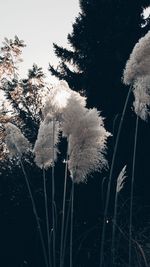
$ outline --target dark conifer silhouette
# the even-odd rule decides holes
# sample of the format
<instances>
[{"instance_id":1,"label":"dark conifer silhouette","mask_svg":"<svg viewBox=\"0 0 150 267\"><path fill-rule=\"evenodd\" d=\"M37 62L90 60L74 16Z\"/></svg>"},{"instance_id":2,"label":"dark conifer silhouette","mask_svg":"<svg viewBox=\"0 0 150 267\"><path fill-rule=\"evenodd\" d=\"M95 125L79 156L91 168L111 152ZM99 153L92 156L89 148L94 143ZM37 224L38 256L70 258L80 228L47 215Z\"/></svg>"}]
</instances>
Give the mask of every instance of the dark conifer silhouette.
<instances>
[{"instance_id":1,"label":"dark conifer silhouette","mask_svg":"<svg viewBox=\"0 0 150 267\"><path fill-rule=\"evenodd\" d=\"M89 105L98 107L103 110L105 115L113 116L121 110L123 105L125 90L121 90L122 86L121 79L124 66L135 44L141 36L146 33L150 26L149 19L145 22L142 13L144 8L149 5L149 1L140 1L132 2L128 0L124 1L114 0L116 1L80 0L81 11L73 25L73 30L71 34L68 34L68 41L71 46L70 50L54 44L54 49L55 53L60 60L60 63L56 69L50 64L50 69L51 73L60 79L65 79L74 90L85 90L88 97ZM141 27L141 25L145 25L145 27Z\"/></svg>"}]
</instances>

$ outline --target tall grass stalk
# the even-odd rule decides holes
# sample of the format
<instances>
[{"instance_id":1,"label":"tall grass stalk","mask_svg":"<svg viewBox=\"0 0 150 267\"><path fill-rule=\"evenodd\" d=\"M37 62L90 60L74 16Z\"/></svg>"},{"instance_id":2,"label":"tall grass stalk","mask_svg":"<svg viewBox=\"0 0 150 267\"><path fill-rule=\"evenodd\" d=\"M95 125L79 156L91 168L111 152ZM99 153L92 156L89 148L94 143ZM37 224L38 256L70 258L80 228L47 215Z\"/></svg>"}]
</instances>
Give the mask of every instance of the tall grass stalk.
<instances>
[{"instance_id":1,"label":"tall grass stalk","mask_svg":"<svg viewBox=\"0 0 150 267\"><path fill-rule=\"evenodd\" d=\"M148 264L146 257L146 256L142 247L139 243L140 242L137 242L134 238L133 240L133 236L131 242L136 245L140 253L144 263L144 267L149 267ZM128 237L127 233L125 233L116 223L116 226L119 231L126 240L129 241L129 237Z\"/></svg>"},{"instance_id":2,"label":"tall grass stalk","mask_svg":"<svg viewBox=\"0 0 150 267\"><path fill-rule=\"evenodd\" d=\"M64 231L65 215L65 210L66 196L66 192L67 178L68 162L68 142L67 144L67 152L65 166L65 173L64 184L63 197L63 201L62 216L61 230L61 234L60 249L60 267L64 266L63 265L63 249L64 235Z\"/></svg>"},{"instance_id":3,"label":"tall grass stalk","mask_svg":"<svg viewBox=\"0 0 150 267\"><path fill-rule=\"evenodd\" d=\"M101 244L100 251L100 267L104 266L103 265L103 261L104 247L105 234L106 228L106 223L108 208L109 203L110 193L112 178L113 171L116 155L118 145L121 131L124 117L125 115L126 110L130 95L132 90L132 86L130 86L125 102L122 114L120 121L119 127L118 130L115 144L114 149L112 160L108 182L106 197L106 201L105 205L104 216L102 230Z\"/></svg>"},{"instance_id":4,"label":"tall grass stalk","mask_svg":"<svg viewBox=\"0 0 150 267\"><path fill-rule=\"evenodd\" d=\"M70 267L73 267L73 254L72 256L73 248L73 214L74 198L74 181L72 181L72 185L71 196L71 211L70 226Z\"/></svg>"},{"instance_id":5,"label":"tall grass stalk","mask_svg":"<svg viewBox=\"0 0 150 267\"><path fill-rule=\"evenodd\" d=\"M45 207L46 220L47 236L48 248L48 252L49 266L52 266L51 263L50 246L50 231L49 224L48 209L47 198L46 183L45 170L43 167L43 181L44 191Z\"/></svg>"},{"instance_id":6,"label":"tall grass stalk","mask_svg":"<svg viewBox=\"0 0 150 267\"><path fill-rule=\"evenodd\" d=\"M27 175L22 162L21 157L20 160L20 164L22 169L23 175L24 173L25 180L27 187L30 197L32 203L33 213L34 213L37 225L37 226L39 233L41 241L42 248L44 257L45 265L47 267L49 267L47 258L46 251L45 247L44 240L41 228L39 221L39 220L35 204L34 200L30 186Z\"/></svg>"},{"instance_id":7,"label":"tall grass stalk","mask_svg":"<svg viewBox=\"0 0 150 267\"><path fill-rule=\"evenodd\" d=\"M131 267L132 248L132 223L133 207L133 194L134 186L135 170L135 165L136 155L137 139L138 129L138 125L139 119L137 115L136 120L135 132L134 141L134 145L133 158L132 173L131 184L130 201L130 207L129 224L129 267Z\"/></svg>"},{"instance_id":8,"label":"tall grass stalk","mask_svg":"<svg viewBox=\"0 0 150 267\"><path fill-rule=\"evenodd\" d=\"M62 266L60 267L63 267L65 256L66 244L67 240L67 236L69 221L70 212L71 206L71 201L72 193L70 193L70 196L68 208L66 219L66 222L64 234L63 248L62 257Z\"/></svg>"},{"instance_id":9,"label":"tall grass stalk","mask_svg":"<svg viewBox=\"0 0 150 267\"><path fill-rule=\"evenodd\" d=\"M134 241L136 244L140 252L144 262L145 266L146 267L148 267L148 263L143 249L141 245L135 240Z\"/></svg>"},{"instance_id":10,"label":"tall grass stalk","mask_svg":"<svg viewBox=\"0 0 150 267\"><path fill-rule=\"evenodd\" d=\"M52 167L52 223L53 233L52 237L53 236L52 240L53 250L53 267L56 267L56 255L55 251L56 247L56 228L55 219L56 215L55 208L56 207L55 202L55 190L54 169L55 165L54 160L55 156L54 158L54 152L55 146L54 148L55 141L54 143L55 133L55 120L53 117L53 135L52 139L53 138L52 142L53 146L52 159L53 160Z\"/></svg>"},{"instance_id":11,"label":"tall grass stalk","mask_svg":"<svg viewBox=\"0 0 150 267\"><path fill-rule=\"evenodd\" d=\"M112 234L111 251L111 261L114 265L115 262L115 237L116 231L117 215L118 201L118 197L119 193L123 187L125 178L126 178L125 174L126 170L126 164L121 171L117 179L116 189L115 196L115 200L113 216L113 225Z\"/></svg>"},{"instance_id":12,"label":"tall grass stalk","mask_svg":"<svg viewBox=\"0 0 150 267\"><path fill-rule=\"evenodd\" d=\"M113 224L112 237L111 252L112 253L111 256L113 266L114 266L115 260L115 240L116 228L117 214L118 198L118 194L116 191L115 196L115 204L114 209Z\"/></svg>"},{"instance_id":13,"label":"tall grass stalk","mask_svg":"<svg viewBox=\"0 0 150 267\"><path fill-rule=\"evenodd\" d=\"M74 198L74 183L72 180L72 186L70 194L69 204L68 207L66 219L66 223L64 231L64 237L63 241L62 254L61 267L65 266L64 265L65 255L66 247L67 237L69 222L69 216L70 218L70 267L72 267L72 252L73 236L73 214Z\"/></svg>"}]
</instances>

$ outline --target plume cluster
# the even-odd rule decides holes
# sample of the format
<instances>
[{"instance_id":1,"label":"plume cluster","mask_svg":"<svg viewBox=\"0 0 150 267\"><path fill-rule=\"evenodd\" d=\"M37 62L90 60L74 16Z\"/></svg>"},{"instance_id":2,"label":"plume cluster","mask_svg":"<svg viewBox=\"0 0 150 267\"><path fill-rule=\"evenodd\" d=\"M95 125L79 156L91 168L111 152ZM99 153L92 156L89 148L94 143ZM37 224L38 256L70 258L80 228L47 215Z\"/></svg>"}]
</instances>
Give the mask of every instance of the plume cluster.
<instances>
[{"instance_id":1,"label":"plume cluster","mask_svg":"<svg viewBox=\"0 0 150 267\"><path fill-rule=\"evenodd\" d=\"M149 114L148 107L149 109L150 103L150 89L149 91L150 85L149 86L150 78L150 30L145 36L141 38L135 46L132 52L128 61L127 61L123 76L123 80L124 84L129 85L131 84L133 87L133 92L135 100L133 104L135 113L141 118L141 119L146 120Z\"/></svg>"},{"instance_id":2,"label":"plume cluster","mask_svg":"<svg viewBox=\"0 0 150 267\"><path fill-rule=\"evenodd\" d=\"M61 81L59 85L53 88L43 110L44 119L40 124L37 139L34 146L33 152L35 156L35 162L38 167L46 169L52 166L57 159L57 151L58 153L57 145L59 141L59 135L61 130L63 137L67 137L69 155L68 168L70 172L72 180L77 183L84 182L86 181L88 175L93 171L98 171L107 166L107 160L105 159L106 147L106 143L107 139L111 134L105 130L103 120L96 108L90 109L86 109L86 98L82 96L78 93L71 90L68 86L66 82ZM21 155L26 152L30 147L28 140L23 136L18 128L10 123L7 123L6 128L6 142L11 155Z\"/></svg>"},{"instance_id":3,"label":"plume cluster","mask_svg":"<svg viewBox=\"0 0 150 267\"><path fill-rule=\"evenodd\" d=\"M51 166L53 165L54 161L56 161L57 157L57 152L58 152L57 148L57 144L59 139L59 124L53 120L49 121L47 121L47 117L45 120L41 122L38 133L37 139L34 147L33 152L35 155L35 162L38 167L46 169Z\"/></svg>"},{"instance_id":4,"label":"plume cluster","mask_svg":"<svg viewBox=\"0 0 150 267\"><path fill-rule=\"evenodd\" d=\"M72 180L77 183L86 181L87 177L92 171L101 170L102 168L107 166L107 162L105 158L106 146L107 137L111 134L107 132L104 127L103 119L100 114L96 109L86 109L86 98L76 92L71 90L66 82L61 81L60 84L51 89L50 94L46 102L43 110L44 120L40 126L37 140L34 147L35 159L36 164L41 168L49 168L52 164L53 148L55 149L54 153L56 161L57 149L57 145L59 138L59 131L61 130L63 137L67 137L69 155L68 168L70 172ZM52 139L53 133L53 122L55 121L55 133L54 148Z\"/></svg>"},{"instance_id":5,"label":"plume cluster","mask_svg":"<svg viewBox=\"0 0 150 267\"><path fill-rule=\"evenodd\" d=\"M13 124L9 122L7 124L6 122L5 129L6 135L5 140L7 147L9 151L9 156L11 157L15 157L19 156L20 157L24 154L28 152L31 148L31 144L29 142L21 132L19 128Z\"/></svg>"}]
</instances>

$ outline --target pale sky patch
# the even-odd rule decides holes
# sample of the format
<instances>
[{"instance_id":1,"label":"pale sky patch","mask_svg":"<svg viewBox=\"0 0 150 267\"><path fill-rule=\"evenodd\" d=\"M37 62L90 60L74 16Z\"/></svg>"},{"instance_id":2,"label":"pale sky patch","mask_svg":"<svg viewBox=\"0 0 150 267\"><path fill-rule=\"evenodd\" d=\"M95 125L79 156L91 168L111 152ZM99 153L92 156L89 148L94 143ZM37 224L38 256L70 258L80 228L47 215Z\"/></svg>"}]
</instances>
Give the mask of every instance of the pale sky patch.
<instances>
[{"instance_id":1,"label":"pale sky patch","mask_svg":"<svg viewBox=\"0 0 150 267\"><path fill-rule=\"evenodd\" d=\"M24 62L20 64L21 74L22 78L26 76L28 69L32 67L33 63L36 63L39 67L43 67L43 71L47 73L49 62L53 65L57 66L58 59L55 55L53 49L53 42L58 44L64 47L68 47L67 38L67 34L72 32L72 25L80 10L79 7L79 0L44 0L40 1L34 0L1 0L0 3L1 14L0 19L1 30L0 33L0 46L4 38L5 37L13 39L16 34L20 39L24 40L27 45L28 46L24 48L23 57Z\"/></svg>"}]
</instances>

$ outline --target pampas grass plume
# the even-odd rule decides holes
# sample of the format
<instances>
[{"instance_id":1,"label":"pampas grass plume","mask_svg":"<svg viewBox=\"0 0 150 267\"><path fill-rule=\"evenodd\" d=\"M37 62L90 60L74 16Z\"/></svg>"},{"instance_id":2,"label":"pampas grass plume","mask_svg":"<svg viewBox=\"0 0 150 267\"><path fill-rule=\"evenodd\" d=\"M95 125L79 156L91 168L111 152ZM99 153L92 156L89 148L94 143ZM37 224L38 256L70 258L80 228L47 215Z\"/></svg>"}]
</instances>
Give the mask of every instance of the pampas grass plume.
<instances>
[{"instance_id":1,"label":"pampas grass plume","mask_svg":"<svg viewBox=\"0 0 150 267\"><path fill-rule=\"evenodd\" d=\"M148 31L148 32L144 37L140 38L136 45L135 45L128 61L127 61L123 76L123 78L124 84L128 85L133 83L137 78L142 76L145 75L150 75L150 31Z\"/></svg>"},{"instance_id":2,"label":"pampas grass plume","mask_svg":"<svg viewBox=\"0 0 150 267\"><path fill-rule=\"evenodd\" d=\"M134 99L135 98L133 105L135 113L141 118L141 119L146 121L149 114L149 109L148 109L150 105L150 76L144 76L137 78L133 86Z\"/></svg>"},{"instance_id":3,"label":"pampas grass plume","mask_svg":"<svg viewBox=\"0 0 150 267\"><path fill-rule=\"evenodd\" d=\"M72 91L72 92L66 106L62 115L62 122L61 126L63 134L63 136L67 137L75 131L79 120L80 120L81 116L82 118L86 112L87 109L85 108L86 104L86 98L80 95L79 93Z\"/></svg>"},{"instance_id":4,"label":"pampas grass plume","mask_svg":"<svg viewBox=\"0 0 150 267\"><path fill-rule=\"evenodd\" d=\"M145 36L141 38L135 46L126 65L123 75L123 80L124 84L129 85L131 84L133 87L133 92L135 100L133 104L134 110L137 115L138 116L143 120L147 120L147 118L149 114L148 108L150 105L150 30Z\"/></svg>"},{"instance_id":5,"label":"pampas grass plume","mask_svg":"<svg viewBox=\"0 0 150 267\"><path fill-rule=\"evenodd\" d=\"M44 117L45 118L49 113L49 116L54 117L59 117L63 111L63 108L66 106L68 98L70 97L72 91L69 87L66 81L60 81L60 83L56 85L52 86L54 87L50 89L50 90L46 101L42 112Z\"/></svg>"},{"instance_id":6,"label":"pampas grass plume","mask_svg":"<svg viewBox=\"0 0 150 267\"><path fill-rule=\"evenodd\" d=\"M91 172L95 171L99 171L103 168L107 166L107 160L105 159L106 147L106 143L107 139L111 134L105 130L103 120L96 108L88 109L84 108L82 113L79 112L74 125L73 130L70 134L69 143L69 159L68 166L71 176L72 180L76 183L86 182L88 176Z\"/></svg>"},{"instance_id":7,"label":"pampas grass plume","mask_svg":"<svg viewBox=\"0 0 150 267\"><path fill-rule=\"evenodd\" d=\"M6 123L5 127L6 135L5 139L7 147L9 151L9 156L11 157L15 157L19 156L20 157L24 154L30 151L31 149L31 144L29 142L21 132L19 128L13 124L9 122L10 123Z\"/></svg>"},{"instance_id":8,"label":"pampas grass plume","mask_svg":"<svg viewBox=\"0 0 150 267\"><path fill-rule=\"evenodd\" d=\"M47 169L47 168L52 166L53 164L53 152L54 154L54 161L58 160L57 159L57 152L58 152L57 148L57 144L59 140L59 126L58 122L50 121L45 118L45 120L41 122L38 133L37 139L34 147L33 152L35 155L35 162L38 167L42 169L42 168ZM55 129L54 133L53 133L54 127L53 128L53 123L55 123ZM54 145L53 143L53 135L54 134Z\"/></svg>"}]
</instances>

